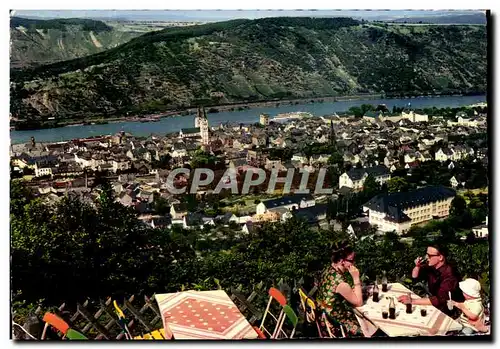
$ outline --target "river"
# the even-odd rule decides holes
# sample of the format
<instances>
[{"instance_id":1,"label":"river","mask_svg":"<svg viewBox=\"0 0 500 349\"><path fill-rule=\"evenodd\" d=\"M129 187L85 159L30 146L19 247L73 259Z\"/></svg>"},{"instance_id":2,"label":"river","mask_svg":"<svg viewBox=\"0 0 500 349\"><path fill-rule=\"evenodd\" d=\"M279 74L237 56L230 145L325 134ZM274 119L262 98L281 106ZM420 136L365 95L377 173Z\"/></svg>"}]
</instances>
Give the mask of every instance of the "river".
<instances>
[{"instance_id":1,"label":"river","mask_svg":"<svg viewBox=\"0 0 500 349\"><path fill-rule=\"evenodd\" d=\"M425 97L402 99L381 99L359 100L289 105L277 107L271 107L255 108L239 111L212 113L207 115L210 126L217 126L222 123L228 122L235 123L251 123L258 122L260 113L266 113L272 116L282 113L300 111L309 112L317 116L327 115L336 112L346 111L351 107L369 103L373 105L386 104L390 110L394 106L400 107L407 106L410 102L412 108L439 107L456 107L478 103L486 101L486 96L459 96ZM10 131L11 142L15 144L28 142L32 136L39 142L55 142L101 135L112 134L122 131L130 133L135 136L164 135L171 132L175 132L183 128L194 127L194 115L161 118L159 122L119 122L100 125L68 126L60 128L19 131Z\"/></svg>"}]
</instances>

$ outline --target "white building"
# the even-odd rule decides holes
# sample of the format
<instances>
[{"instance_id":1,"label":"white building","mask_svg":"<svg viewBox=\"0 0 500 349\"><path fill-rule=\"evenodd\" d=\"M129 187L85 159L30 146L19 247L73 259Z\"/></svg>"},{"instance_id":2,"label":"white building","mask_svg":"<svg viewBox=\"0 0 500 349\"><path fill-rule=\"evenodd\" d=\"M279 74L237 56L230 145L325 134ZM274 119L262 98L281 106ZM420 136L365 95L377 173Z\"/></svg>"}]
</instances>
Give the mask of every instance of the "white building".
<instances>
[{"instance_id":1,"label":"white building","mask_svg":"<svg viewBox=\"0 0 500 349\"><path fill-rule=\"evenodd\" d=\"M293 161L298 161L302 163L302 164L309 163L308 157L301 153L296 153L298 154L294 154L291 159Z\"/></svg>"},{"instance_id":2,"label":"white building","mask_svg":"<svg viewBox=\"0 0 500 349\"><path fill-rule=\"evenodd\" d=\"M256 214L260 215L265 213L269 211L272 211L280 209L284 209L289 210L308 207L315 206L315 201L313 197L309 194L296 194L287 196L277 199L269 200L259 203L256 207Z\"/></svg>"},{"instance_id":3,"label":"white building","mask_svg":"<svg viewBox=\"0 0 500 349\"><path fill-rule=\"evenodd\" d=\"M195 128L199 128L199 132L201 139L202 144L207 145L209 142L209 126L208 121L205 110L204 108L198 108L197 115L195 119Z\"/></svg>"},{"instance_id":4,"label":"white building","mask_svg":"<svg viewBox=\"0 0 500 349\"><path fill-rule=\"evenodd\" d=\"M119 170L121 171L129 169L129 161L127 160L123 160L119 159L117 160L113 160L112 163L112 168L115 173Z\"/></svg>"},{"instance_id":5,"label":"white building","mask_svg":"<svg viewBox=\"0 0 500 349\"><path fill-rule=\"evenodd\" d=\"M370 200L363 206L363 210L369 214L369 223L384 232L394 231L400 234L406 233L412 225L421 223L436 218L442 218L448 216L451 202L457 193L452 189L441 186L430 186L407 192L402 192L390 194L380 194Z\"/></svg>"},{"instance_id":6,"label":"white building","mask_svg":"<svg viewBox=\"0 0 500 349\"><path fill-rule=\"evenodd\" d=\"M260 117L260 124L263 126L268 126L269 124L269 115L267 114L261 114Z\"/></svg>"},{"instance_id":7,"label":"white building","mask_svg":"<svg viewBox=\"0 0 500 349\"><path fill-rule=\"evenodd\" d=\"M365 181L368 175L372 175L379 184L386 183L390 178L390 173L387 167L380 165L372 167L366 168L353 168L347 172L343 173L339 178L339 188L346 187L351 188L354 190L362 190Z\"/></svg>"},{"instance_id":8,"label":"white building","mask_svg":"<svg viewBox=\"0 0 500 349\"><path fill-rule=\"evenodd\" d=\"M422 114L416 113L412 110L411 110L408 112L403 111L401 115L402 118L410 120L412 122L428 122L429 120L429 116L425 114Z\"/></svg>"},{"instance_id":9,"label":"white building","mask_svg":"<svg viewBox=\"0 0 500 349\"><path fill-rule=\"evenodd\" d=\"M52 169L50 166L46 167L38 167L38 164L35 164L35 176L38 177L44 176L47 175L52 175Z\"/></svg>"},{"instance_id":10,"label":"white building","mask_svg":"<svg viewBox=\"0 0 500 349\"><path fill-rule=\"evenodd\" d=\"M489 234L488 233L488 216L486 216L486 220L485 224L477 226L472 228L472 232L473 232L476 238L487 238Z\"/></svg>"},{"instance_id":11,"label":"white building","mask_svg":"<svg viewBox=\"0 0 500 349\"><path fill-rule=\"evenodd\" d=\"M435 160L437 161L444 162L452 158L453 154L452 150L451 150L448 148L440 148L435 154Z\"/></svg>"}]
</instances>

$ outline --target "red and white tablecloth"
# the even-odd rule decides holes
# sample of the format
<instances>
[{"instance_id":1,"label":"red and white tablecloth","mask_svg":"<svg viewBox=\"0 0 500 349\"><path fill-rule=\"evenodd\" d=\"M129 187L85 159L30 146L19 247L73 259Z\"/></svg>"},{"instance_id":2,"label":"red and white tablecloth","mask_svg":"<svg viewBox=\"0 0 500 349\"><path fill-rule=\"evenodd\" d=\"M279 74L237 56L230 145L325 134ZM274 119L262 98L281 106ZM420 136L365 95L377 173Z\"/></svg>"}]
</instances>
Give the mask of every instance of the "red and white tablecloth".
<instances>
[{"instance_id":1,"label":"red and white tablecloth","mask_svg":"<svg viewBox=\"0 0 500 349\"><path fill-rule=\"evenodd\" d=\"M158 294L155 296L161 313L164 327L167 337L171 338L172 336L176 339L252 339L257 338L257 334L250 324L225 292L221 290L214 291L187 291L175 293L163 294Z\"/></svg>"},{"instance_id":2,"label":"red and white tablecloth","mask_svg":"<svg viewBox=\"0 0 500 349\"><path fill-rule=\"evenodd\" d=\"M362 307L355 308L372 322L370 323L358 316L357 317L366 336L371 336L377 327L384 331L388 335L392 337L403 336L425 336L444 335L449 331L461 330L462 326L456 321L431 305L414 305L411 315L406 313L406 306L396 300L399 296L411 293L412 298L421 298L399 283L389 284L388 292L379 292L380 302L373 302L371 297L366 301ZM382 315L382 311L388 311L389 301L390 297L394 298L396 310L396 319L383 319ZM420 315L420 309L426 309L428 314L424 317ZM371 293L372 286L365 287Z\"/></svg>"}]
</instances>

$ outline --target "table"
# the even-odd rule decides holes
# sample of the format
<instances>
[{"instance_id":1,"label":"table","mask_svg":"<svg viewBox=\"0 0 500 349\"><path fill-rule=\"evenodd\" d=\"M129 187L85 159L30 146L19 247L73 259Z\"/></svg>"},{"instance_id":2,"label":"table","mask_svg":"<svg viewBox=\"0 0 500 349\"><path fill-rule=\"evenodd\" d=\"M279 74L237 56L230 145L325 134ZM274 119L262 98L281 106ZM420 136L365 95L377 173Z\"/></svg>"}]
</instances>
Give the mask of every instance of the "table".
<instances>
[{"instance_id":1,"label":"table","mask_svg":"<svg viewBox=\"0 0 500 349\"><path fill-rule=\"evenodd\" d=\"M399 302L397 298L402 295L411 293L412 298L421 298L399 283L392 283L388 285L388 292L381 292L381 286L379 286L379 302L373 302L371 295L363 306L356 308L365 317L373 323L371 324L366 320L361 317L357 316L359 322L366 335L367 330L370 337L373 333L374 325L382 330L390 337L405 336L413 336L422 335L422 336L445 335L449 331L461 330L462 326L456 321L431 305L413 305L413 310L411 314L406 314L406 305ZM389 301L389 297L394 297L394 301L396 308L396 319L382 319L382 310L388 311ZM420 313L421 309L427 309L427 315L423 318ZM372 285L365 288L371 294Z\"/></svg>"},{"instance_id":2,"label":"table","mask_svg":"<svg viewBox=\"0 0 500 349\"><path fill-rule=\"evenodd\" d=\"M178 339L212 339L216 340L225 339L254 339L258 337L257 333L232 301L225 291L221 290L209 291L191 291L163 294L159 294L155 296L161 313L166 337Z\"/></svg>"}]
</instances>

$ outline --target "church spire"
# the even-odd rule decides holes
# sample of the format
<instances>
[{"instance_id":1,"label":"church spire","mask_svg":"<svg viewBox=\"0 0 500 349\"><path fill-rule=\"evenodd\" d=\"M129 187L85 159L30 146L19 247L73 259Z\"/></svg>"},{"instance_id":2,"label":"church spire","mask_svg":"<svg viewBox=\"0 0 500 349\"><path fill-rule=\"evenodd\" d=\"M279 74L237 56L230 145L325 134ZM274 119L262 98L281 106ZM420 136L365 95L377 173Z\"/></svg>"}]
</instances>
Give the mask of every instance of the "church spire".
<instances>
[{"instance_id":1,"label":"church spire","mask_svg":"<svg viewBox=\"0 0 500 349\"><path fill-rule=\"evenodd\" d=\"M333 124L333 120L331 120L330 125L330 145L335 146L336 144L335 132Z\"/></svg>"}]
</instances>

